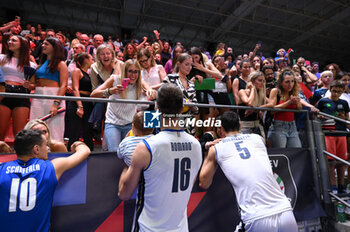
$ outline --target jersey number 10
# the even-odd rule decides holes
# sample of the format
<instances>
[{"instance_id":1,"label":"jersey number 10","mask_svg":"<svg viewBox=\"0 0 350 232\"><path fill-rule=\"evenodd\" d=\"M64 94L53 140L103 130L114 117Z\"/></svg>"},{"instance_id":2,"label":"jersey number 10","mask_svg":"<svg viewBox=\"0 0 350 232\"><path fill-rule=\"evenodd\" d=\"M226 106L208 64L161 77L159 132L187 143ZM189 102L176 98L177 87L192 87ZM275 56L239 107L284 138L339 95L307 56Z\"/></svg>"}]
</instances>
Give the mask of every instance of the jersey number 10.
<instances>
[{"instance_id":1,"label":"jersey number 10","mask_svg":"<svg viewBox=\"0 0 350 232\"><path fill-rule=\"evenodd\" d=\"M20 186L19 205L19 209L23 211L28 211L32 210L35 206L36 202L37 184L37 180L34 178L30 177L22 181L21 185L20 183L20 179L18 178L13 178L11 184L10 196L9 203L9 212L16 212L18 195L19 186Z\"/></svg>"},{"instance_id":2,"label":"jersey number 10","mask_svg":"<svg viewBox=\"0 0 350 232\"><path fill-rule=\"evenodd\" d=\"M190 174L191 162L190 158L186 157L182 159L181 158L181 163L179 159L174 159L174 174L173 179L172 192L178 192L179 190L179 181L180 183L180 191L185 191L189 186L190 178ZM180 182L179 180L180 177Z\"/></svg>"}]
</instances>

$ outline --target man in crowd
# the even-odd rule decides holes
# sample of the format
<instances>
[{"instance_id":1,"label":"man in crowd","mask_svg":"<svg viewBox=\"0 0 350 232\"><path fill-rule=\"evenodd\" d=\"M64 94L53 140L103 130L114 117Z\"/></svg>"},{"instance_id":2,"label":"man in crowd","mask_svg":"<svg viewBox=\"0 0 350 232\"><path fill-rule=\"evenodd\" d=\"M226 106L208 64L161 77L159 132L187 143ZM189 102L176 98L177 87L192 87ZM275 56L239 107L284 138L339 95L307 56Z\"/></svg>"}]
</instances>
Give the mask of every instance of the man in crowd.
<instances>
[{"instance_id":1,"label":"man in crowd","mask_svg":"<svg viewBox=\"0 0 350 232\"><path fill-rule=\"evenodd\" d=\"M70 156L55 159L51 161L48 160L48 142L42 132L34 130L22 130L15 136L14 146L18 159L14 161L0 164L0 196L3 202L0 206L0 222L2 231L49 231L52 202L55 189L58 181L64 172L76 166L87 158L90 154L90 150L84 143L79 141L74 143L71 148L74 153Z\"/></svg>"},{"instance_id":2,"label":"man in crowd","mask_svg":"<svg viewBox=\"0 0 350 232\"><path fill-rule=\"evenodd\" d=\"M135 231L188 231L187 210L187 206L194 182L202 161L201 147L198 141L193 137L171 123L169 127L163 130L156 135L149 138L138 144L131 160L131 165L124 170L120 178L118 195L120 199L125 200L130 198L140 182L139 187L136 209L136 215L133 226ZM173 84L165 84L159 89L157 99L157 105L161 113L164 120L169 120L173 121L178 119L174 115L182 112L183 106L183 95L181 90Z\"/></svg>"},{"instance_id":3,"label":"man in crowd","mask_svg":"<svg viewBox=\"0 0 350 232\"><path fill-rule=\"evenodd\" d=\"M209 188L211 184L218 165L219 165L227 178L233 186L241 212L241 217L245 231L272 231L297 232L298 228L293 213L291 205L287 198L282 192L273 175L270 162L263 139L258 134L239 134L240 124L238 115L232 111L228 111L223 114L221 118L221 123L222 129L226 137L220 142L210 148L207 156L205 159L200 172L200 186L205 189Z\"/></svg>"},{"instance_id":4,"label":"man in crowd","mask_svg":"<svg viewBox=\"0 0 350 232\"><path fill-rule=\"evenodd\" d=\"M87 51L93 58L94 61L96 61L96 55L97 49L100 45L104 43L104 39L102 35L98 34L96 34L95 36L94 34L93 41L93 45L88 46Z\"/></svg>"}]
</instances>

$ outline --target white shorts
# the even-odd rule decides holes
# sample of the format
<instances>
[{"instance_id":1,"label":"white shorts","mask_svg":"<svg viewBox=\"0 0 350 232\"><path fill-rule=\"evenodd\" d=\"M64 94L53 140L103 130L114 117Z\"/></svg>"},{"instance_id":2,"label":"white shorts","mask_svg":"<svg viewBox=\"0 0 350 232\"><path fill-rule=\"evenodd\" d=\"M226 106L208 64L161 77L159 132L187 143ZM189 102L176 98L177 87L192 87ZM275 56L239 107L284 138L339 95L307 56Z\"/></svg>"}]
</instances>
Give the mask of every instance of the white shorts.
<instances>
[{"instance_id":1,"label":"white shorts","mask_svg":"<svg viewBox=\"0 0 350 232\"><path fill-rule=\"evenodd\" d=\"M257 220L254 221L245 225L245 228L247 232L259 232L263 231L276 232L298 232L298 227L293 213L292 210L277 214Z\"/></svg>"}]
</instances>

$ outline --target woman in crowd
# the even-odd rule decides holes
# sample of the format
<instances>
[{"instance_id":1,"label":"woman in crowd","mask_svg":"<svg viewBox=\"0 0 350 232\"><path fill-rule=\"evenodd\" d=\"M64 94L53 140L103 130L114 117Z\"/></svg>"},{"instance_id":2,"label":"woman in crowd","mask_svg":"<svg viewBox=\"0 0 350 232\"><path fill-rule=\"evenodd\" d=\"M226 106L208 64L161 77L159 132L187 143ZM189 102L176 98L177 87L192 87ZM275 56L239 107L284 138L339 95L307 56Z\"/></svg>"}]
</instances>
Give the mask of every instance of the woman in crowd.
<instances>
[{"instance_id":1,"label":"woman in crowd","mask_svg":"<svg viewBox=\"0 0 350 232\"><path fill-rule=\"evenodd\" d=\"M189 103L197 103L196 94L194 83L195 78L188 80L187 76L190 72L192 68L192 56L186 53L183 53L179 55L174 71L174 74L169 74L164 80L165 83L172 83L176 85L182 90L184 99Z\"/></svg>"},{"instance_id":2,"label":"woman in crowd","mask_svg":"<svg viewBox=\"0 0 350 232\"><path fill-rule=\"evenodd\" d=\"M70 148L74 142L79 140L81 134L85 143L90 149L92 152L94 147L93 142L93 135L91 126L88 121L93 108L92 102L78 101L73 101L68 105L67 114L69 120L70 128L68 148ZM72 83L74 96L79 97L89 97L92 91L92 87L90 78L88 73L88 70L94 62L91 55L85 52L83 52L75 57L75 62L77 67L72 73Z\"/></svg>"},{"instance_id":3,"label":"woman in crowd","mask_svg":"<svg viewBox=\"0 0 350 232\"><path fill-rule=\"evenodd\" d=\"M236 106L237 105L240 103L239 92L242 89L246 89L246 85L248 81L248 77L251 71L251 62L248 60L243 60L240 64L239 68L240 74L241 75L237 76L236 77L233 81L232 85L232 89L235 102Z\"/></svg>"},{"instance_id":4,"label":"woman in crowd","mask_svg":"<svg viewBox=\"0 0 350 232\"><path fill-rule=\"evenodd\" d=\"M195 77L190 80L187 78L192 68L193 61L192 56L186 53L183 53L179 55L173 74L169 74L164 81L166 83L172 83L176 85L180 88L183 93L183 98L186 103L197 103L196 92L194 83ZM200 113L198 107L185 107L183 112L184 114L189 113L196 114ZM194 135L196 131L194 127L185 128L188 133Z\"/></svg>"},{"instance_id":5,"label":"woman in crowd","mask_svg":"<svg viewBox=\"0 0 350 232\"><path fill-rule=\"evenodd\" d=\"M149 50L145 49L141 49L137 54L137 60L140 65L142 69L141 72L141 76L142 80L146 82L152 89L157 90L161 85L163 81L166 76L166 73L162 65L157 65L152 55Z\"/></svg>"},{"instance_id":6,"label":"woman in crowd","mask_svg":"<svg viewBox=\"0 0 350 232\"><path fill-rule=\"evenodd\" d=\"M30 79L31 85L35 85L35 94L64 96L66 91L68 79L68 70L65 62L64 49L62 43L56 38L50 37L45 39L42 46L42 53L40 61L40 66L37 70L35 75ZM63 141L64 129L64 113L57 114L59 108L65 108L65 101L46 99L32 99L30 114L30 120L40 118L48 114L51 114L51 118L46 121L52 133L52 138L59 141Z\"/></svg>"},{"instance_id":7,"label":"woman in crowd","mask_svg":"<svg viewBox=\"0 0 350 232\"><path fill-rule=\"evenodd\" d=\"M108 46L109 45L102 44L97 48L96 57L96 61L95 63L91 65L90 76L93 90L95 89L109 78L111 74L115 74L120 75L122 70L123 62L117 59L116 60L115 54L112 47Z\"/></svg>"},{"instance_id":8,"label":"woman in crowd","mask_svg":"<svg viewBox=\"0 0 350 232\"><path fill-rule=\"evenodd\" d=\"M261 71L262 67L262 62L260 56L256 56L252 59L252 63L253 67L252 68L256 71Z\"/></svg>"},{"instance_id":9,"label":"woman in crowd","mask_svg":"<svg viewBox=\"0 0 350 232\"><path fill-rule=\"evenodd\" d=\"M120 99L139 100L143 89L146 89L146 95L151 99L155 99L156 92L150 88L146 82L142 81L140 73L140 67L136 60L132 59L126 61L121 75L113 75L106 81L91 93L91 97L109 97L109 99ZM109 151L116 151L121 141L131 129L132 125L132 120L137 108L137 104L112 103L108 103L107 107L104 133L107 145ZM129 83L125 89L121 84L125 78L129 78Z\"/></svg>"},{"instance_id":10,"label":"woman in crowd","mask_svg":"<svg viewBox=\"0 0 350 232\"><path fill-rule=\"evenodd\" d=\"M221 72L222 76L222 78L221 79L217 78L215 80L215 89L213 89L212 96L215 103L215 104L222 105L231 105L230 98L229 100L228 92L232 91L231 85L231 81L229 73L228 65L228 61L224 61L224 57L218 56L214 56L213 59L213 63L217 69ZM224 113L225 111L229 111L231 109L227 108L219 108L219 113L220 115ZM210 108L210 110L212 109L214 108Z\"/></svg>"},{"instance_id":11,"label":"woman in crowd","mask_svg":"<svg viewBox=\"0 0 350 232\"><path fill-rule=\"evenodd\" d=\"M184 51L184 47L181 45L176 45L173 50L172 54L172 58L167 61L164 67L165 70L167 74L169 74L173 73L175 66L177 62L177 60L180 54L182 54Z\"/></svg>"},{"instance_id":12,"label":"woman in crowd","mask_svg":"<svg viewBox=\"0 0 350 232\"><path fill-rule=\"evenodd\" d=\"M246 89L242 89L239 91L240 105L241 106L264 107L268 107L266 96L265 77L263 73L259 71L254 71L249 74ZM260 123L259 118L259 111L251 110L240 110L238 111L241 121L242 133L256 133L261 135L265 140L265 135L263 127Z\"/></svg>"},{"instance_id":13,"label":"woman in crowd","mask_svg":"<svg viewBox=\"0 0 350 232\"><path fill-rule=\"evenodd\" d=\"M29 81L25 79L24 72L24 66L30 66L35 68L35 65L29 61L29 41L23 37L14 35L9 38L7 42L8 46L8 50L6 54L0 54L0 67L3 71L5 82L5 91L11 93L29 93L29 85L23 84ZM13 134L16 135L25 125L29 117L30 107L30 102L28 98L3 98L0 102L0 141L5 139L7 129L10 123L11 116L13 120Z\"/></svg>"},{"instance_id":14,"label":"woman in crowd","mask_svg":"<svg viewBox=\"0 0 350 232\"><path fill-rule=\"evenodd\" d=\"M217 78L221 80L222 76L219 70L209 61L205 62L203 56L204 56L201 51L198 47L192 47L190 51L190 55L192 56L193 62L193 67L189 75L188 74L189 79L193 79L191 78L197 79L199 83L202 83L203 79L210 78ZM207 96L213 92L210 90L201 90L196 92L196 95L198 103L200 103L209 104L209 96ZM198 115L202 120L206 120L209 116L209 108L201 108L200 111L200 115ZM210 128L206 127L208 128L204 128L204 130L210 130Z\"/></svg>"},{"instance_id":15,"label":"woman in crowd","mask_svg":"<svg viewBox=\"0 0 350 232\"><path fill-rule=\"evenodd\" d=\"M332 72L333 74L334 79L337 79L337 75L341 73L341 71L338 65L334 63L330 63L332 64L328 64L325 68L325 70L328 70Z\"/></svg>"},{"instance_id":16,"label":"woman in crowd","mask_svg":"<svg viewBox=\"0 0 350 232\"><path fill-rule=\"evenodd\" d=\"M43 121L39 119L33 119L35 120L31 120L25 125L24 129L30 129L42 131L43 135L45 136L48 143L49 148L49 152L68 152L66 147L63 142L56 141L51 139L51 133L49 128L47 124Z\"/></svg>"},{"instance_id":17,"label":"woman in crowd","mask_svg":"<svg viewBox=\"0 0 350 232\"><path fill-rule=\"evenodd\" d=\"M124 62L120 61L121 60L116 59L115 54L112 47L107 45L103 44L97 48L96 57L96 62L91 65L90 74L90 78L92 86L92 90L96 89L99 86L109 79L112 73L120 76ZM100 140L102 129L102 124L103 118L105 114L105 103L95 103L89 122L93 124L92 125L94 130L94 135L95 139Z\"/></svg>"},{"instance_id":18,"label":"woman in crowd","mask_svg":"<svg viewBox=\"0 0 350 232\"><path fill-rule=\"evenodd\" d=\"M134 59L137 53L137 49L135 45L131 43L130 43L126 45L124 51L124 61L126 61L130 59Z\"/></svg>"},{"instance_id":19,"label":"woman in crowd","mask_svg":"<svg viewBox=\"0 0 350 232\"><path fill-rule=\"evenodd\" d=\"M302 106L300 101L299 92L299 86L296 81L294 73L288 68L284 68L286 69L281 70L277 79L277 87L271 90L269 102L274 108L291 109L301 109ZM271 147L285 148L294 147L301 147L301 141L300 141L294 119L294 112L276 112L274 115L274 121L268 133L268 137Z\"/></svg>"}]
</instances>

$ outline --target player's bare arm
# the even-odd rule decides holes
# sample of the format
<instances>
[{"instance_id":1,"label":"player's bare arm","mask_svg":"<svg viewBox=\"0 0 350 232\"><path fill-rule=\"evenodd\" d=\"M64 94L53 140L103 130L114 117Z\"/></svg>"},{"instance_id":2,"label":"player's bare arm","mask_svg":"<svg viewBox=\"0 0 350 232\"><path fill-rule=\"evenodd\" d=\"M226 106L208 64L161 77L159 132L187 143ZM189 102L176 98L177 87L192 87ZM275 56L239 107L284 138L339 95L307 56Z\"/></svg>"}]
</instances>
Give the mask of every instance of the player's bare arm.
<instances>
[{"instance_id":1,"label":"player's bare arm","mask_svg":"<svg viewBox=\"0 0 350 232\"><path fill-rule=\"evenodd\" d=\"M73 143L71 147L71 151L74 153L68 157L57 158L57 159L52 160L52 163L55 169L57 180L59 180L63 173L68 170L76 166L86 159L87 159L90 154L90 150L88 146L84 145L86 144L80 141L76 141L78 142Z\"/></svg>"},{"instance_id":2,"label":"player's bare arm","mask_svg":"<svg viewBox=\"0 0 350 232\"><path fill-rule=\"evenodd\" d=\"M212 183L213 178L217 168L216 157L216 151L213 145L212 147L210 147L208 154L205 159L202 166L200 173L199 180L200 181L199 186L204 189L208 189Z\"/></svg>"},{"instance_id":3,"label":"player's bare arm","mask_svg":"<svg viewBox=\"0 0 350 232\"><path fill-rule=\"evenodd\" d=\"M138 184L141 173L141 172L147 168L150 162L150 153L146 146L143 142L142 142L137 145L137 146L133 154L131 161L130 168L126 167L123 171L120 178L119 184L119 188L118 197L122 200L126 200L130 199Z\"/></svg>"}]
</instances>

